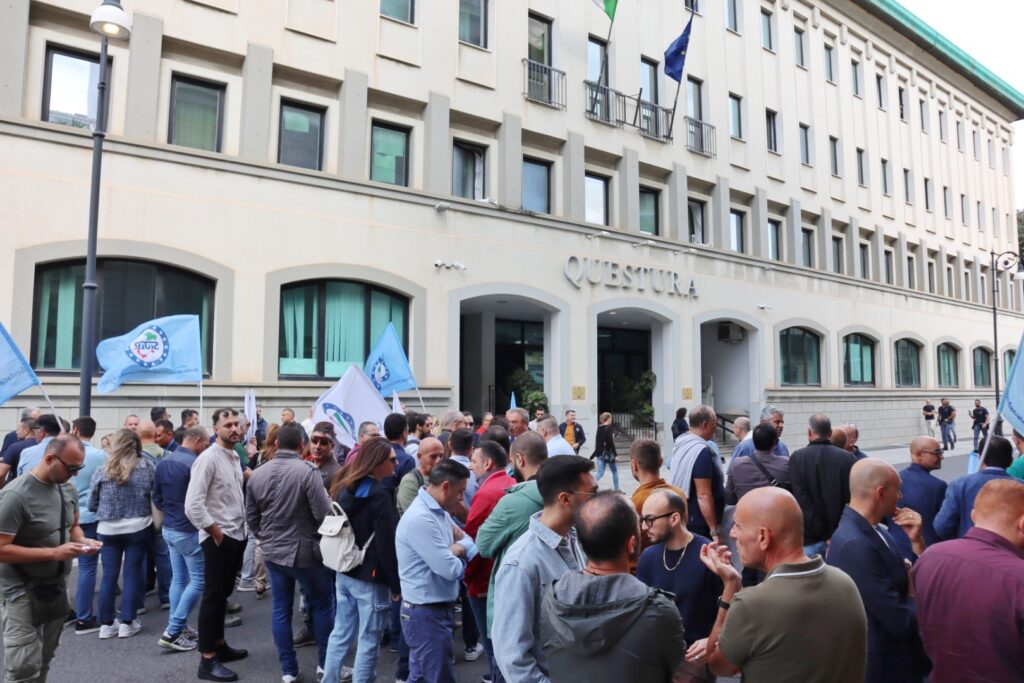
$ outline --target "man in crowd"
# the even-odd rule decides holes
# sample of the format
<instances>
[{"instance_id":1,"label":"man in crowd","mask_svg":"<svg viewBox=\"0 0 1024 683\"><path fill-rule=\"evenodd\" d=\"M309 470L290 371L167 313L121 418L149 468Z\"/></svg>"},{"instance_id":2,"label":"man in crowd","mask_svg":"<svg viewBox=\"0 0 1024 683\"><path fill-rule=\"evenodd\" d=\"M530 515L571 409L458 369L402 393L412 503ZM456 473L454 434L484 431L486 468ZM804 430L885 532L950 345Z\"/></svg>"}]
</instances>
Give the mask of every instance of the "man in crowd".
<instances>
[{"instance_id":1,"label":"man in crowd","mask_svg":"<svg viewBox=\"0 0 1024 683\"><path fill-rule=\"evenodd\" d=\"M536 479L538 471L548 458L546 444L536 432L525 432L511 444L510 456L516 481L522 482L508 489L478 531L476 539L481 556L494 561L494 566L500 566L507 550L529 527L532 516L543 508L543 502ZM493 627L496 571L491 573L487 597L487 631L494 640Z\"/></svg>"},{"instance_id":2,"label":"man in crowd","mask_svg":"<svg viewBox=\"0 0 1024 683\"><path fill-rule=\"evenodd\" d=\"M568 455L576 455L577 451L560 433L557 421L554 417L550 415L537 420L536 432L546 441L549 457Z\"/></svg>"},{"instance_id":3,"label":"man in crowd","mask_svg":"<svg viewBox=\"0 0 1024 683\"><path fill-rule=\"evenodd\" d=\"M401 615L402 632L409 649L409 681L454 682L452 643L454 627L454 605L459 595L459 585L467 562L473 559L477 552L473 539L458 529L449 513L461 500L470 472L459 463L446 459L431 470L428 486L418 491L417 497L399 522L396 533L396 552L402 592Z\"/></svg>"},{"instance_id":4,"label":"man in crowd","mask_svg":"<svg viewBox=\"0 0 1024 683\"><path fill-rule=\"evenodd\" d=\"M1013 478L1005 471L1013 463L1012 446L1007 439L993 435L980 471L959 478L948 485L942 504L934 520L934 528L938 537L942 539L963 538L974 524L971 515L976 497L983 486L991 480Z\"/></svg>"},{"instance_id":5,"label":"man in crowd","mask_svg":"<svg viewBox=\"0 0 1024 683\"><path fill-rule=\"evenodd\" d=\"M134 414L128 414L123 423L123 428L127 429L133 432L137 432L140 422L140 420L138 416Z\"/></svg>"},{"instance_id":6,"label":"man in crowd","mask_svg":"<svg viewBox=\"0 0 1024 683\"><path fill-rule=\"evenodd\" d=\"M738 443L739 442L743 442L751 439L751 423L749 418L745 416L741 416L736 418L733 424L733 433Z\"/></svg>"},{"instance_id":7,"label":"man in crowd","mask_svg":"<svg viewBox=\"0 0 1024 683\"><path fill-rule=\"evenodd\" d=\"M241 568L246 539L242 464L234 447L243 437L237 411L230 408L214 410L212 418L216 441L200 454L193 466L185 500L185 515L198 530L204 558L204 586L198 621L198 648L201 654L198 676L202 680L237 681L237 674L223 664L247 657L247 650L231 648L224 639L224 622L228 599L234 589L236 576Z\"/></svg>"},{"instance_id":8,"label":"man in crowd","mask_svg":"<svg viewBox=\"0 0 1024 683\"><path fill-rule=\"evenodd\" d=\"M449 438L454 431L458 429L465 428L466 425L464 416L461 411L456 410L445 413L441 421L442 429L437 438L441 441L442 445L446 445Z\"/></svg>"},{"instance_id":9,"label":"man in crowd","mask_svg":"<svg viewBox=\"0 0 1024 683\"><path fill-rule=\"evenodd\" d=\"M448 443L451 459L463 465L470 469L471 474L464 497L464 505L467 511L471 507L472 501L478 488L479 484L471 463L471 456L474 446L475 434L471 428L467 427L453 431Z\"/></svg>"},{"instance_id":10,"label":"man in crowd","mask_svg":"<svg viewBox=\"0 0 1024 683\"><path fill-rule=\"evenodd\" d=\"M335 433L333 424L327 421L317 422L309 436L310 455L320 477L325 490L329 489L335 475L341 467L334 455ZM291 449L299 453L303 447L301 443Z\"/></svg>"},{"instance_id":11,"label":"man in crowd","mask_svg":"<svg viewBox=\"0 0 1024 683\"><path fill-rule=\"evenodd\" d=\"M53 414L42 414L35 421L35 433L38 443L21 451L18 462L12 465L18 476L22 476L43 460L46 447L56 436L69 431L69 426Z\"/></svg>"},{"instance_id":12,"label":"man in crowd","mask_svg":"<svg viewBox=\"0 0 1024 683\"><path fill-rule=\"evenodd\" d=\"M630 447L630 465L634 478L639 484L631 497L632 502L638 514L642 514L645 502L650 495L659 490L668 490L685 499L686 495L683 491L667 483L660 475L660 468L663 463L660 444L653 440L635 440ZM651 542L648 534L641 534L640 550L643 551ZM681 523L686 524L689 518L685 517ZM636 564L635 559L633 564L634 570Z\"/></svg>"},{"instance_id":13,"label":"man in crowd","mask_svg":"<svg viewBox=\"0 0 1024 683\"><path fill-rule=\"evenodd\" d=\"M17 441L26 438L22 427L26 422L33 421L39 416L40 412L37 407L31 406L22 409L19 414L19 419L15 429L6 434L0 447L0 456L11 445Z\"/></svg>"},{"instance_id":14,"label":"man in crowd","mask_svg":"<svg viewBox=\"0 0 1024 683\"><path fill-rule=\"evenodd\" d=\"M718 611L717 599L723 589L722 581L704 565L700 558L702 547L710 542L707 538L696 536L686 528L687 512L685 499L670 490L664 489L653 492L644 503L640 519L641 529L653 545L644 550L637 563L636 577L644 583L672 594L683 624L688 643L710 636ZM695 664L685 663L691 675L706 678L710 675L703 663Z\"/></svg>"},{"instance_id":15,"label":"man in crowd","mask_svg":"<svg viewBox=\"0 0 1024 683\"><path fill-rule=\"evenodd\" d=\"M165 542L160 532L153 528L151 532L151 539L150 546L146 554L146 565L147 589L157 588L159 602L162 608L166 608L170 603L169 594L172 570L168 550ZM169 453L156 442L156 425L151 421L139 421L136 432L142 446L143 455L155 466ZM152 412L159 410L166 412L163 408L154 408Z\"/></svg>"},{"instance_id":16,"label":"man in crowd","mask_svg":"<svg viewBox=\"0 0 1024 683\"><path fill-rule=\"evenodd\" d=\"M975 524L962 539L941 543L927 549L912 570L921 633L925 647L935 666L930 678L931 683L959 683L963 681L1019 681L1024 668L1021 626L1024 622L1024 483L1010 478L987 481L977 495L972 513Z\"/></svg>"},{"instance_id":17,"label":"man in crowd","mask_svg":"<svg viewBox=\"0 0 1024 683\"><path fill-rule=\"evenodd\" d=\"M710 671L719 676L742 674L746 683L829 680L838 683L865 683L867 623L863 604L853 580L836 568L827 566L821 557L808 558L803 549L803 523L800 505L790 493L776 487L765 487L749 492L737 505L732 532L743 566L767 572L767 579L759 585L741 589L740 576L728 558L724 545L715 543L702 547L701 559L724 583L717 619L710 638L693 643L687 653L688 661L698 662L706 658Z\"/></svg>"},{"instance_id":18,"label":"man in crowd","mask_svg":"<svg viewBox=\"0 0 1024 683\"><path fill-rule=\"evenodd\" d=\"M586 441L586 437L582 426L577 423L576 418L576 412L573 410L567 410L565 414L565 421L559 425L559 433L568 443L573 448L574 452L578 455L582 446Z\"/></svg>"},{"instance_id":19,"label":"man in crowd","mask_svg":"<svg viewBox=\"0 0 1024 683\"><path fill-rule=\"evenodd\" d=\"M938 422L941 432L942 444L943 450L949 450L955 447L956 436L955 431L955 427L956 409L950 403L948 398L942 398L939 408L937 410Z\"/></svg>"},{"instance_id":20,"label":"man in crowd","mask_svg":"<svg viewBox=\"0 0 1024 683\"><path fill-rule=\"evenodd\" d=\"M95 513L88 511L88 502L91 491L91 478L94 472L105 464L107 457L106 453L92 445L91 441L95 434L96 428L95 420L89 417L78 417L72 424L71 434L81 441L85 455L83 467L72 480L78 495L79 526L87 539L97 540L97 530L98 524ZM99 556L95 553L88 553L78 557L78 572L76 584L75 617L75 635L84 635L98 631L100 626L95 616L94 604L95 586Z\"/></svg>"},{"instance_id":21,"label":"man in crowd","mask_svg":"<svg viewBox=\"0 0 1024 683\"><path fill-rule=\"evenodd\" d=\"M532 432L537 430L537 423L540 419L544 418L547 414L546 408L541 407L537 407L535 411L534 419L529 422L529 428Z\"/></svg>"},{"instance_id":22,"label":"man in crowd","mask_svg":"<svg viewBox=\"0 0 1024 683\"><path fill-rule=\"evenodd\" d=\"M529 430L529 415L525 409L516 407L509 410L506 415L509 425L509 433L510 437L513 441L521 435Z\"/></svg>"},{"instance_id":23,"label":"man in crowd","mask_svg":"<svg viewBox=\"0 0 1024 683\"><path fill-rule=\"evenodd\" d=\"M69 481L83 468L85 452L78 438L70 435L61 435L48 442L43 458L35 467L0 491L0 622L3 632L5 681L45 681L67 617L66 579L74 558L97 552L102 543L85 537L79 525L77 490ZM30 591L39 597L41 603L55 605L55 609L34 608Z\"/></svg>"},{"instance_id":24,"label":"man in crowd","mask_svg":"<svg viewBox=\"0 0 1024 683\"><path fill-rule=\"evenodd\" d=\"M915 554L924 553L920 514L908 508L898 508L900 493L900 477L891 465L879 459L865 458L852 467L850 477L851 499L831 540L826 557L827 563L844 571L856 584L866 611L868 624L867 681L888 681L892 683L920 683L932 668L924 649L920 636L908 569L894 539L881 522L889 516L911 541Z\"/></svg>"},{"instance_id":25,"label":"man in crowd","mask_svg":"<svg viewBox=\"0 0 1024 683\"><path fill-rule=\"evenodd\" d=\"M543 510L531 516L528 530L513 543L502 559L495 574L492 640L497 664L506 681L520 683L548 683L550 676L540 632L542 596L551 583L568 571L583 569L584 561L573 526L576 509L588 498L595 494L598 487L592 473L593 461L574 455L548 459L541 467L537 476L537 485L543 501Z\"/></svg>"},{"instance_id":26,"label":"man in crowd","mask_svg":"<svg viewBox=\"0 0 1024 683\"><path fill-rule=\"evenodd\" d=\"M695 534L719 540L719 523L722 518L725 503L723 475L718 460L707 445L707 441L713 438L717 423L717 418L712 407L702 405L692 410L689 418L690 430L676 439L673 448L670 483L686 494L689 513L688 528Z\"/></svg>"},{"instance_id":27,"label":"man in crowd","mask_svg":"<svg viewBox=\"0 0 1024 683\"><path fill-rule=\"evenodd\" d=\"M10 445L5 447L2 453L2 462L0 462L0 489L8 481L14 479L17 475L17 466L20 462L21 455L25 449L35 446L38 442L36 436L35 418L27 418L22 420L14 433L17 437Z\"/></svg>"},{"instance_id":28,"label":"man in crowd","mask_svg":"<svg viewBox=\"0 0 1024 683\"><path fill-rule=\"evenodd\" d=\"M281 411L281 424L283 425L295 421L295 412L290 408L283 408Z\"/></svg>"},{"instance_id":29,"label":"man in crowd","mask_svg":"<svg viewBox=\"0 0 1024 683\"><path fill-rule=\"evenodd\" d=\"M576 520L576 529L587 560L585 568L565 572L543 596L540 638L550 665L551 679L557 681L579 680L613 683L624 681L670 681L682 659L685 644L682 621L670 594L644 584L629 573L630 560L639 550L639 531L637 514L628 498L618 491L603 491L580 504Z\"/></svg>"},{"instance_id":30,"label":"man in crowd","mask_svg":"<svg viewBox=\"0 0 1024 683\"><path fill-rule=\"evenodd\" d=\"M416 460L405 451L404 445L408 435L408 423L405 415L400 413L391 413L385 418L384 425L385 438L390 442L397 458L397 462L394 476L385 479L380 483L396 491L403 477L416 467Z\"/></svg>"},{"instance_id":31,"label":"man in crowd","mask_svg":"<svg viewBox=\"0 0 1024 683\"><path fill-rule=\"evenodd\" d=\"M155 443L168 453L176 451L179 447L179 443L174 438L174 425L168 420L161 420L155 423Z\"/></svg>"},{"instance_id":32,"label":"man in crowd","mask_svg":"<svg viewBox=\"0 0 1024 683\"><path fill-rule=\"evenodd\" d=\"M199 416L198 411L191 409L184 409L181 413L181 427L185 429L199 425Z\"/></svg>"},{"instance_id":33,"label":"man in crowd","mask_svg":"<svg viewBox=\"0 0 1024 683\"><path fill-rule=\"evenodd\" d=\"M334 573L323 565L320 556L317 531L324 518L331 510L331 502L322 481L322 473L301 459L302 435L300 425L292 423L281 426L278 433L278 449L273 458L255 471L248 482L246 500L246 522L260 545L270 578L273 603L272 632L278 655L284 683L291 683L300 677L293 641L291 620L296 582L305 597L312 615L313 631L318 650L318 666L323 668L328 640L333 627L335 607ZM326 423L317 423L310 440L314 445L318 435L325 434L319 429Z\"/></svg>"},{"instance_id":34,"label":"man in crowd","mask_svg":"<svg viewBox=\"0 0 1024 683\"><path fill-rule=\"evenodd\" d=\"M826 543L838 525L844 509L849 500L849 473L855 460L851 454L832 445L830 439L832 428L830 418L825 413L815 413L809 419L807 436L809 444L793 453L790 460L789 472L793 493L803 512L805 553L809 556L824 555Z\"/></svg>"},{"instance_id":35,"label":"man in crowd","mask_svg":"<svg viewBox=\"0 0 1024 683\"><path fill-rule=\"evenodd\" d=\"M931 473L941 468L943 459L943 451L935 439L928 436L914 437L910 445L911 464L899 473L901 481L900 494L902 506L915 511L921 515L922 520L921 535L927 547L940 541L934 527L934 520L940 508L947 489L947 483ZM888 528L904 558L912 561L916 555L911 546L910 540L899 526L893 525Z\"/></svg>"},{"instance_id":36,"label":"man in crowd","mask_svg":"<svg viewBox=\"0 0 1024 683\"><path fill-rule=\"evenodd\" d=\"M433 427L433 417L427 414L417 413L414 411L409 411L406 416L409 429L409 434L405 446L406 453L415 458L421 441L431 435Z\"/></svg>"},{"instance_id":37,"label":"man in crowd","mask_svg":"<svg viewBox=\"0 0 1024 683\"><path fill-rule=\"evenodd\" d=\"M514 486L517 482L505 472L508 462L508 455L497 442L480 440L471 457L471 470L474 474L479 487L470 507L464 531L471 537L477 537L480 528L491 514L506 490ZM487 608L488 590L493 567L493 561L479 554L467 566L464 578L471 610L485 650L491 665L491 678L493 682L501 675L494 659L492 643L487 626ZM453 439L459 435L457 431Z\"/></svg>"},{"instance_id":38,"label":"man in crowd","mask_svg":"<svg viewBox=\"0 0 1024 683\"><path fill-rule=\"evenodd\" d=\"M357 442L354 448L349 451L345 457L344 464L350 464L357 456L361 445L370 439L379 438L380 434L377 424L371 421L365 421L359 424L357 431Z\"/></svg>"},{"instance_id":39,"label":"man in crowd","mask_svg":"<svg viewBox=\"0 0 1024 683\"><path fill-rule=\"evenodd\" d=\"M781 439L785 424L783 411L768 404L761 412L759 424L769 424L775 429L778 437L776 444L772 451L774 455L782 457L789 457L789 450ZM735 447L729 464L728 471L731 477L733 467L737 462L739 457L747 456L754 452L754 447L751 437L743 440Z\"/></svg>"},{"instance_id":40,"label":"man in crowd","mask_svg":"<svg viewBox=\"0 0 1024 683\"><path fill-rule=\"evenodd\" d=\"M867 454L860 449L858 445L859 437L859 429L855 423L847 422L842 425L841 429L845 432L846 438L846 443L845 450L853 455L856 460L861 460L867 458Z\"/></svg>"},{"instance_id":41,"label":"man in crowd","mask_svg":"<svg viewBox=\"0 0 1024 683\"><path fill-rule=\"evenodd\" d=\"M935 436L935 429L936 409L929 399L925 399L921 414L923 418L928 436L933 437Z\"/></svg>"},{"instance_id":42,"label":"man in crowd","mask_svg":"<svg viewBox=\"0 0 1024 683\"><path fill-rule=\"evenodd\" d=\"M987 438L989 431L989 412L987 408L983 407L979 399L975 399L974 403L974 407L970 412L970 416L972 420L973 440L973 449L977 452L979 441L979 437L983 436Z\"/></svg>"},{"instance_id":43,"label":"man in crowd","mask_svg":"<svg viewBox=\"0 0 1024 683\"><path fill-rule=\"evenodd\" d=\"M268 423L262 416L262 410L261 406L256 406L256 436L259 443L261 444L265 441L268 429Z\"/></svg>"},{"instance_id":44,"label":"man in crowd","mask_svg":"<svg viewBox=\"0 0 1024 683\"><path fill-rule=\"evenodd\" d=\"M170 418L169 413L166 407L153 407L150 412L150 421L155 423L161 420L169 420Z\"/></svg>"},{"instance_id":45,"label":"man in crowd","mask_svg":"<svg viewBox=\"0 0 1024 683\"><path fill-rule=\"evenodd\" d=\"M433 437L428 437L421 442L416 459L416 467L405 474L400 483L396 495L396 507L401 517L418 496L419 490L425 486L434 467L443 459L444 447L438 439Z\"/></svg>"},{"instance_id":46,"label":"man in crowd","mask_svg":"<svg viewBox=\"0 0 1024 683\"><path fill-rule=\"evenodd\" d=\"M737 462L734 466L725 488L725 499L728 504L735 505L748 491L765 486L778 486L787 490L791 490L789 471L789 458L773 454L779 438L773 425L761 423L753 431L752 443L755 449L751 456Z\"/></svg>"},{"instance_id":47,"label":"man in crowd","mask_svg":"<svg viewBox=\"0 0 1024 683\"><path fill-rule=\"evenodd\" d=\"M167 547L172 573L169 595L169 622L157 644L167 650L186 651L196 649L197 634L188 627L188 619L202 596L205 582L203 549L200 545L198 531L186 515L185 504L192 468L199 453L209 448L209 435L206 428L197 425L185 429L180 447L157 464L153 487L153 503L164 515L161 533Z\"/></svg>"},{"instance_id":48,"label":"man in crowd","mask_svg":"<svg viewBox=\"0 0 1024 683\"><path fill-rule=\"evenodd\" d=\"M151 461L155 466L165 455L165 449L157 443L156 436L156 426L154 422L148 420L140 422L136 432L142 445L142 450L144 454L148 455Z\"/></svg>"}]
</instances>

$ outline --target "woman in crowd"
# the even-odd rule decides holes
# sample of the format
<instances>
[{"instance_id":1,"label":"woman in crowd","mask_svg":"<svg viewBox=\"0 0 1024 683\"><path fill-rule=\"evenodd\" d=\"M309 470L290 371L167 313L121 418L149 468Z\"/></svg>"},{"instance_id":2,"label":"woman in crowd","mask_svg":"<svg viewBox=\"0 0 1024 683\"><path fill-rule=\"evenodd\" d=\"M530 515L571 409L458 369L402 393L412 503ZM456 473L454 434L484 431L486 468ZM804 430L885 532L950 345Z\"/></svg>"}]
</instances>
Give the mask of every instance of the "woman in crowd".
<instances>
[{"instance_id":1,"label":"woman in crowd","mask_svg":"<svg viewBox=\"0 0 1024 683\"><path fill-rule=\"evenodd\" d=\"M254 464L254 468L259 466L272 459L278 449L277 440L277 436L279 428L278 424L274 423L269 426L264 442L263 448L258 454Z\"/></svg>"},{"instance_id":2,"label":"woman in crowd","mask_svg":"<svg viewBox=\"0 0 1024 683\"><path fill-rule=\"evenodd\" d=\"M393 491L381 485L380 480L394 475L397 459L390 444L383 439L371 439L362 445L354 461L336 474L329 494L341 506L351 523L357 545L367 550L362 564L346 573L336 575L336 621L328 643L323 681L337 681L341 675L342 663L354 638L357 642L352 683L366 683L376 680L376 664L382 630L388 618L390 600L400 599L400 587L395 547L395 530L398 522Z\"/></svg>"},{"instance_id":3,"label":"woman in crowd","mask_svg":"<svg viewBox=\"0 0 1024 683\"><path fill-rule=\"evenodd\" d=\"M494 418L493 413L489 412L485 412L482 418L481 424L476 430L476 434L480 435L490 427Z\"/></svg>"},{"instance_id":4,"label":"woman in crowd","mask_svg":"<svg viewBox=\"0 0 1024 683\"><path fill-rule=\"evenodd\" d=\"M689 432L689 425L686 417L687 413L687 409L684 407L678 409L676 413L676 417L671 426L671 428L673 439L677 439L680 435Z\"/></svg>"},{"instance_id":5,"label":"woman in crowd","mask_svg":"<svg viewBox=\"0 0 1024 683\"><path fill-rule=\"evenodd\" d=\"M598 481L602 478L606 468L610 468L612 476L614 490L620 490L616 460L617 454L614 439L612 423L612 413L604 412L599 417L599 424L595 439L595 450L591 457L597 461L597 472L596 477Z\"/></svg>"},{"instance_id":6,"label":"woman in crowd","mask_svg":"<svg viewBox=\"0 0 1024 683\"><path fill-rule=\"evenodd\" d=\"M96 514L98 539L104 543L100 553L103 572L98 607L99 639L132 637L142 628L136 617L138 608L142 605L145 589L144 561L152 536L152 515L151 492L155 472L153 464L141 456L142 446L138 436L130 430L122 429L111 435L110 453L104 466L96 470L91 479L91 490L88 509ZM119 619L114 619L116 588L123 562L124 568L124 582Z\"/></svg>"}]
</instances>

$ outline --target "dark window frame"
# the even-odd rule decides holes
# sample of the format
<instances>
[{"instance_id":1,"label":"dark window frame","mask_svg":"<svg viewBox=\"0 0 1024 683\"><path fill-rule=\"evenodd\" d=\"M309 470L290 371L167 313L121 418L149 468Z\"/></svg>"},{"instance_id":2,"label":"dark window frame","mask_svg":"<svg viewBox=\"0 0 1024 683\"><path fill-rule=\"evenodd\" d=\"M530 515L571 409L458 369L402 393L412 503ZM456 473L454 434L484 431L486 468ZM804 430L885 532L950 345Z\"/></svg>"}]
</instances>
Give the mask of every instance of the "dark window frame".
<instances>
[{"instance_id":1,"label":"dark window frame","mask_svg":"<svg viewBox=\"0 0 1024 683\"><path fill-rule=\"evenodd\" d=\"M167 143L191 149L198 149L174 143L174 128L176 97L176 84L180 82L198 87L206 88L217 91L218 95L216 145L212 153L221 153L223 144L224 113L227 84L220 82L177 72L173 72L171 77L169 114Z\"/></svg>"},{"instance_id":2,"label":"dark window frame","mask_svg":"<svg viewBox=\"0 0 1024 683\"><path fill-rule=\"evenodd\" d=\"M372 118L370 128L369 180L373 182L378 182L396 187L410 187L410 152L412 132L412 127ZM401 184L395 183L390 183L385 180L377 180L373 178L374 137L373 133L376 128L402 133L405 137L404 146L404 155L403 174L405 182Z\"/></svg>"},{"instance_id":3,"label":"dark window frame","mask_svg":"<svg viewBox=\"0 0 1024 683\"><path fill-rule=\"evenodd\" d=\"M490 9L490 0L475 0L480 3L481 11L481 43L464 40L459 36L459 42L481 48L486 50L489 49L490 39L489 27ZM461 1L459 6L460 14L460 22L461 20Z\"/></svg>"},{"instance_id":4,"label":"dark window frame","mask_svg":"<svg viewBox=\"0 0 1024 683\"><path fill-rule=\"evenodd\" d=\"M49 102L52 89L52 76L53 56L57 54L94 63L99 67L100 59L100 54L47 42L44 63L44 78L42 98L41 121L49 122L50 113ZM107 66L107 77L108 81L106 85L105 96L108 117L110 111L111 83L113 71L112 65L113 57L108 55Z\"/></svg>"},{"instance_id":5,"label":"dark window frame","mask_svg":"<svg viewBox=\"0 0 1024 683\"><path fill-rule=\"evenodd\" d=\"M379 3L378 4L378 11L379 15L395 21L415 26L416 18L416 0L409 0L409 16L408 20L392 16L392 15L383 13Z\"/></svg>"},{"instance_id":6,"label":"dark window frame","mask_svg":"<svg viewBox=\"0 0 1024 683\"><path fill-rule=\"evenodd\" d=\"M524 155L522 161L524 167L528 163L535 165L544 167L547 175L546 210L541 213L550 214L552 206L552 176L553 162L545 159ZM524 210L536 212L534 209L528 209L524 206Z\"/></svg>"},{"instance_id":7,"label":"dark window frame","mask_svg":"<svg viewBox=\"0 0 1024 683\"><path fill-rule=\"evenodd\" d=\"M800 326L794 326L779 331L778 336L780 372L780 385L785 386L822 386L822 358L821 351L823 343L822 335L813 330ZM803 337L813 339L817 347L817 367L816 372L817 382L791 382L786 380L786 372L787 364L784 351L788 348L789 343L783 343L783 336L789 337L798 333ZM808 375L807 369L811 366L807 365L804 369L803 375ZM790 362L789 366L796 366Z\"/></svg>"},{"instance_id":8,"label":"dark window frame","mask_svg":"<svg viewBox=\"0 0 1024 683\"><path fill-rule=\"evenodd\" d=\"M893 352L893 358L894 386L901 388L910 387L921 387L921 358L922 346L911 338L902 338L894 341ZM903 368L901 361L901 346L913 349L916 360L911 370L915 370L910 374L916 374L916 381L906 383L902 381L901 372Z\"/></svg>"},{"instance_id":9,"label":"dark window frame","mask_svg":"<svg viewBox=\"0 0 1024 683\"><path fill-rule=\"evenodd\" d=\"M281 98L279 108L278 144L277 157L278 163L284 165L296 168L306 168L310 170L323 171L323 164L327 108L320 106L288 98ZM320 121L317 161L315 169L283 163L281 157L284 126L284 107L288 107L319 115Z\"/></svg>"},{"instance_id":10,"label":"dark window frame","mask_svg":"<svg viewBox=\"0 0 1024 683\"><path fill-rule=\"evenodd\" d=\"M876 385L875 374L877 357L876 350L878 343L875 339L861 333L852 333L844 336L842 340L843 350L843 385L853 387L868 387ZM853 380L851 376L852 366L850 359L850 354L854 346L854 342L859 342L858 347L862 352L861 359L862 363L861 380ZM863 363L863 349L868 349L870 358L870 380L862 379L865 375Z\"/></svg>"},{"instance_id":11,"label":"dark window frame","mask_svg":"<svg viewBox=\"0 0 1024 683\"><path fill-rule=\"evenodd\" d=\"M457 138L452 141L452 194L457 197L474 201L482 201L488 197L488 188L487 157L488 147L477 143ZM455 150L458 146L465 150L471 150L480 154L481 166L480 170L481 174L481 197L465 197L455 193Z\"/></svg>"},{"instance_id":12,"label":"dark window frame","mask_svg":"<svg viewBox=\"0 0 1024 683\"><path fill-rule=\"evenodd\" d=\"M599 225L610 226L611 217L610 212L611 177L589 171L584 173L584 222L594 225ZM592 223L586 219L586 180L590 178L602 181L603 185L603 205L604 221L601 223Z\"/></svg>"},{"instance_id":13,"label":"dark window frame","mask_svg":"<svg viewBox=\"0 0 1024 683\"><path fill-rule=\"evenodd\" d=\"M660 233L661 209L660 211L661 192L659 189L641 185L639 188L639 194L641 197L645 194L653 195L654 199L654 232L650 233L641 229L644 234L649 234L657 237Z\"/></svg>"}]
</instances>

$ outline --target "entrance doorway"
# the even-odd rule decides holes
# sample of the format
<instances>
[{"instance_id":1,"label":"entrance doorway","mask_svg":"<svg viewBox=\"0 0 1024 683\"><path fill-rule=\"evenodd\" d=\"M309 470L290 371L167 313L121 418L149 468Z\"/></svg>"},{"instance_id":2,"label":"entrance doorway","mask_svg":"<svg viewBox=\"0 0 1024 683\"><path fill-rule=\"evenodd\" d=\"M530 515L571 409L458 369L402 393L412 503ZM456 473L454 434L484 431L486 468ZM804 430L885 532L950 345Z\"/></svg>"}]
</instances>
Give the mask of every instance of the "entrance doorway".
<instances>
[{"instance_id":1,"label":"entrance doorway","mask_svg":"<svg viewBox=\"0 0 1024 683\"><path fill-rule=\"evenodd\" d=\"M610 327L598 327L598 412L624 413L631 412L635 385L644 373L651 369L651 333L649 329L626 329ZM644 400L650 401L649 394Z\"/></svg>"},{"instance_id":2,"label":"entrance doorway","mask_svg":"<svg viewBox=\"0 0 1024 683\"><path fill-rule=\"evenodd\" d=\"M717 414L730 420L742 415L749 417L753 400L751 393L751 354L753 350L756 331L734 320L716 319L700 325L700 352L701 404L712 406Z\"/></svg>"}]
</instances>

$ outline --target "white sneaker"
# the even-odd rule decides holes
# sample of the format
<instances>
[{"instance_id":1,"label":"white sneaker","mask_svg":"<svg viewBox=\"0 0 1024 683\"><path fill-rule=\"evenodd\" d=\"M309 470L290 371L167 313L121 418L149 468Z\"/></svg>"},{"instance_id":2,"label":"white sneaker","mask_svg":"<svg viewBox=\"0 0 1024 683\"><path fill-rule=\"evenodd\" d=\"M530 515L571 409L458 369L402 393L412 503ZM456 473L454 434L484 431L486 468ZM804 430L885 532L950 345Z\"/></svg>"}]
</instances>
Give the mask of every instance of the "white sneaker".
<instances>
[{"instance_id":1,"label":"white sneaker","mask_svg":"<svg viewBox=\"0 0 1024 683\"><path fill-rule=\"evenodd\" d=\"M316 675L316 679L317 683L321 683L324 678L324 670L322 666L317 666Z\"/></svg>"},{"instance_id":2,"label":"white sneaker","mask_svg":"<svg viewBox=\"0 0 1024 683\"><path fill-rule=\"evenodd\" d=\"M253 581L249 580L245 581L239 580L236 586L235 590L239 592L255 592L255 585Z\"/></svg>"},{"instance_id":3,"label":"white sneaker","mask_svg":"<svg viewBox=\"0 0 1024 683\"><path fill-rule=\"evenodd\" d=\"M107 639L112 638L118 635L120 623L116 618L113 623L109 625L101 625L99 631L99 639Z\"/></svg>"},{"instance_id":4,"label":"white sneaker","mask_svg":"<svg viewBox=\"0 0 1024 683\"><path fill-rule=\"evenodd\" d=\"M135 619L129 624L123 623L119 624L118 633L118 638L126 638L136 635L141 629L141 624L139 620Z\"/></svg>"},{"instance_id":5,"label":"white sneaker","mask_svg":"<svg viewBox=\"0 0 1024 683\"><path fill-rule=\"evenodd\" d=\"M301 673L297 673L296 675L282 675L282 683L296 683L301 681Z\"/></svg>"},{"instance_id":6,"label":"white sneaker","mask_svg":"<svg viewBox=\"0 0 1024 683\"><path fill-rule=\"evenodd\" d=\"M348 683L352 681L354 677L354 668L346 666L342 666L340 677L340 683Z\"/></svg>"},{"instance_id":7,"label":"white sneaker","mask_svg":"<svg viewBox=\"0 0 1024 683\"><path fill-rule=\"evenodd\" d=\"M466 648L464 652L465 660L471 662L476 660L484 653L484 649L482 643L478 643L475 647L471 648Z\"/></svg>"}]
</instances>

